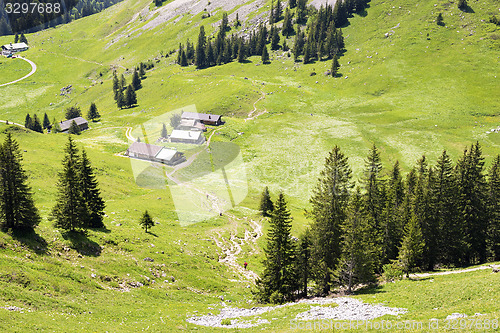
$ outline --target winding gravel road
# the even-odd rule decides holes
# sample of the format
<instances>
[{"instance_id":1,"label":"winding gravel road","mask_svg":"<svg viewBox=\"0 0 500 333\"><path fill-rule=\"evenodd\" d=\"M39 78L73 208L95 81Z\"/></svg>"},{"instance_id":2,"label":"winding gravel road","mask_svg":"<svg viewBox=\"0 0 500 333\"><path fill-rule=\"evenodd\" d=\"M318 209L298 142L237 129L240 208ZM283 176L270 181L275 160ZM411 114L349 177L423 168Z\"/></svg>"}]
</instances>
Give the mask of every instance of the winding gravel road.
<instances>
[{"instance_id":1,"label":"winding gravel road","mask_svg":"<svg viewBox=\"0 0 500 333\"><path fill-rule=\"evenodd\" d=\"M19 79L3 84L0 85L0 87L1 87L14 84L23 80L33 75L37 70L37 65L32 61L28 59L21 57L16 57L17 59L21 59L27 62L31 65L32 69L30 73L23 77Z\"/></svg>"}]
</instances>

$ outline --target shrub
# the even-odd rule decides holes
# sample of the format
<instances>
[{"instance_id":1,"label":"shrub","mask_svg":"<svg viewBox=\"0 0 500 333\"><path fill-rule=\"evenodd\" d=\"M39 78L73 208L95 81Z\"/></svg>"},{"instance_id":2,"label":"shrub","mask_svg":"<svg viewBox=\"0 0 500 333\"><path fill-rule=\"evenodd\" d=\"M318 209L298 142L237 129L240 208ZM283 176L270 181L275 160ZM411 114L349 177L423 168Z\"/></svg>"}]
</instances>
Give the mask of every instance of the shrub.
<instances>
[{"instance_id":1,"label":"shrub","mask_svg":"<svg viewBox=\"0 0 500 333\"><path fill-rule=\"evenodd\" d=\"M275 291L271 294L270 299L270 303L275 304L282 304L284 301L284 295L277 291Z\"/></svg>"},{"instance_id":2,"label":"shrub","mask_svg":"<svg viewBox=\"0 0 500 333\"><path fill-rule=\"evenodd\" d=\"M403 269L401 265L397 260L393 260L391 263L383 265L383 274L382 276L384 281L389 282L391 282L397 280L401 280L403 275Z\"/></svg>"}]
</instances>

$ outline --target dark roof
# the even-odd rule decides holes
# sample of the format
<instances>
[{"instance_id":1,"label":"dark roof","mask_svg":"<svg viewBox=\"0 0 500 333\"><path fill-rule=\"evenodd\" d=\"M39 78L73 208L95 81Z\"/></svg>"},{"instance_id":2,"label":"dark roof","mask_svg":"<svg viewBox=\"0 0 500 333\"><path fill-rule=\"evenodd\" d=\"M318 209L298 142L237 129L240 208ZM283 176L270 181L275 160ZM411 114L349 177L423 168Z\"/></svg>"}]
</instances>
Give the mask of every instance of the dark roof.
<instances>
[{"instance_id":1,"label":"dark roof","mask_svg":"<svg viewBox=\"0 0 500 333\"><path fill-rule=\"evenodd\" d=\"M73 121L75 121L78 126L85 125L83 124L88 124L87 120L81 117L77 117L69 120L64 121L59 124L62 132L69 130Z\"/></svg>"},{"instance_id":2,"label":"dark roof","mask_svg":"<svg viewBox=\"0 0 500 333\"><path fill-rule=\"evenodd\" d=\"M7 44L2 46L3 49L8 50L16 50L28 48L28 46L26 43L22 42L23 43L14 43Z\"/></svg>"},{"instance_id":3,"label":"dark roof","mask_svg":"<svg viewBox=\"0 0 500 333\"><path fill-rule=\"evenodd\" d=\"M206 114L190 112L183 112L182 117L184 119L198 119L202 121L214 121L216 122L220 120L221 116L221 115Z\"/></svg>"},{"instance_id":4,"label":"dark roof","mask_svg":"<svg viewBox=\"0 0 500 333\"><path fill-rule=\"evenodd\" d=\"M132 153L144 155L146 155L149 157L154 158L161 151L163 147L153 145L140 142L134 142L129 148L128 150L129 154Z\"/></svg>"}]
</instances>

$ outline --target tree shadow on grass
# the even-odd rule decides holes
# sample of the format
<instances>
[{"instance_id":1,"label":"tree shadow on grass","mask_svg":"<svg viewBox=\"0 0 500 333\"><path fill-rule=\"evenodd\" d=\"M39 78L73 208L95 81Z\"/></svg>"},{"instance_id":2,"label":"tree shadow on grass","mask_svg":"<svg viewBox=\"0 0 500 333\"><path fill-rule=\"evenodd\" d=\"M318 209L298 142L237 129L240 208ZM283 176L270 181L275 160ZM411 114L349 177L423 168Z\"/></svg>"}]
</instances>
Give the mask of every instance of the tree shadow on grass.
<instances>
[{"instance_id":1,"label":"tree shadow on grass","mask_svg":"<svg viewBox=\"0 0 500 333\"><path fill-rule=\"evenodd\" d=\"M361 17L366 17L368 15L367 8L364 8L362 11L354 13L357 15Z\"/></svg>"},{"instance_id":2,"label":"tree shadow on grass","mask_svg":"<svg viewBox=\"0 0 500 333\"><path fill-rule=\"evenodd\" d=\"M150 231L147 231L146 233L155 237L158 238L158 237L159 236L154 233Z\"/></svg>"},{"instance_id":3,"label":"tree shadow on grass","mask_svg":"<svg viewBox=\"0 0 500 333\"><path fill-rule=\"evenodd\" d=\"M111 233L111 230L109 229L104 225L103 227L99 228L91 228L90 230L97 232L106 233Z\"/></svg>"},{"instance_id":4,"label":"tree shadow on grass","mask_svg":"<svg viewBox=\"0 0 500 333\"><path fill-rule=\"evenodd\" d=\"M62 232L62 236L65 240L69 240L72 245L71 247L76 250L79 254L87 256L97 257L101 255L102 247L97 243L91 240L87 236L87 231L66 231Z\"/></svg>"},{"instance_id":5,"label":"tree shadow on grass","mask_svg":"<svg viewBox=\"0 0 500 333\"><path fill-rule=\"evenodd\" d=\"M31 229L21 230L13 230L11 233L11 237L26 246L39 255L43 255L48 254L48 244L45 239Z\"/></svg>"},{"instance_id":6,"label":"tree shadow on grass","mask_svg":"<svg viewBox=\"0 0 500 333\"><path fill-rule=\"evenodd\" d=\"M459 9L463 12L468 13L475 13L475 12L468 4L464 9Z\"/></svg>"},{"instance_id":7,"label":"tree shadow on grass","mask_svg":"<svg viewBox=\"0 0 500 333\"><path fill-rule=\"evenodd\" d=\"M354 293L357 295L371 295L375 294L386 293L385 289L384 291L382 285L371 285L373 286L368 286L361 288Z\"/></svg>"}]
</instances>

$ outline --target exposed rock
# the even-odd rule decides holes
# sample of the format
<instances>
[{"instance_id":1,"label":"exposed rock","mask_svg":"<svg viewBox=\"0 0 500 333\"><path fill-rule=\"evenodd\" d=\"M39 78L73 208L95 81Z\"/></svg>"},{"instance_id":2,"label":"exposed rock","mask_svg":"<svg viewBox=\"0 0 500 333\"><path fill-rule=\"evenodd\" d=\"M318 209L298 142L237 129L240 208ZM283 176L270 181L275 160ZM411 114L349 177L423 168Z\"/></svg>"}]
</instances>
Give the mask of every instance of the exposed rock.
<instances>
[{"instance_id":1,"label":"exposed rock","mask_svg":"<svg viewBox=\"0 0 500 333\"><path fill-rule=\"evenodd\" d=\"M450 320L460 318L464 318L469 317L465 314L455 313L451 313L453 314L447 316L446 319L446 320Z\"/></svg>"},{"instance_id":2,"label":"exposed rock","mask_svg":"<svg viewBox=\"0 0 500 333\"><path fill-rule=\"evenodd\" d=\"M200 316L193 316L187 319L188 322L198 325L210 327L241 328L245 328L254 327L263 324L270 322L253 316L259 315L285 307L300 304L314 304L309 311L302 312L296 316L295 320L318 320L322 319L345 320L371 320L386 315L396 315L406 313L407 309L392 308L381 305L377 305L367 304L355 299L345 297L341 298L320 298L301 300L295 303L289 303L282 305L265 307L239 308L229 307L222 301L223 307L218 315L209 314ZM337 303L338 307L323 307L318 305L332 304ZM222 322L226 323L230 319L231 325L223 325ZM247 320L241 320L242 317L254 317Z\"/></svg>"}]
</instances>

